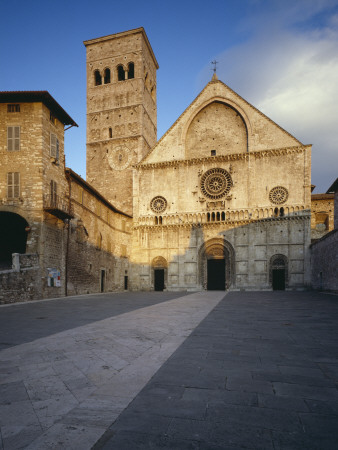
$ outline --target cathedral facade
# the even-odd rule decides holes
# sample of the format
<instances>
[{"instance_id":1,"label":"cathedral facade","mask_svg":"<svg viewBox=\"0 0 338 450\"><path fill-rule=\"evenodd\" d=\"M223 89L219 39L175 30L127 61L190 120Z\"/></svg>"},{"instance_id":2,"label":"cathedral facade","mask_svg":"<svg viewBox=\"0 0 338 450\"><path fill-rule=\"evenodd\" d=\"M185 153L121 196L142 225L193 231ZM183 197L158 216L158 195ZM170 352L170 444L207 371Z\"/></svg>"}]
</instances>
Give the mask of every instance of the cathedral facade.
<instances>
[{"instance_id":1,"label":"cathedral facade","mask_svg":"<svg viewBox=\"0 0 338 450\"><path fill-rule=\"evenodd\" d=\"M311 147L303 144L236 93L214 75L212 79L160 140L156 143L156 72L158 64L143 28L85 41L87 52L87 181L110 202L133 217L132 242L129 258L129 288L135 290L265 289L300 289L310 285Z\"/></svg>"}]
</instances>

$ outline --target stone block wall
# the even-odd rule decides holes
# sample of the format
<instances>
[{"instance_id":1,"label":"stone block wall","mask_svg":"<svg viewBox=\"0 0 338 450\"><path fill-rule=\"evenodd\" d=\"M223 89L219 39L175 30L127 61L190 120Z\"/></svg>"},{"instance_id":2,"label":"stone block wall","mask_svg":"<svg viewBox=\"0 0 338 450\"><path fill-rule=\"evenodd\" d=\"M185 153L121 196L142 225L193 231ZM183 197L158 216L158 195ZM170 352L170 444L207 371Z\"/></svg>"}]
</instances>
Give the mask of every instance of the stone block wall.
<instances>
[{"instance_id":1,"label":"stone block wall","mask_svg":"<svg viewBox=\"0 0 338 450\"><path fill-rule=\"evenodd\" d=\"M334 194L311 194L311 240L319 239L329 232L334 229Z\"/></svg>"},{"instance_id":2,"label":"stone block wall","mask_svg":"<svg viewBox=\"0 0 338 450\"><path fill-rule=\"evenodd\" d=\"M311 279L312 287L317 290L325 290L338 292L338 229L335 229L316 242L311 245Z\"/></svg>"},{"instance_id":3,"label":"stone block wall","mask_svg":"<svg viewBox=\"0 0 338 450\"><path fill-rule=\"evenodd\" d=\"M154 266L156 259L161 258L166 262L163 266L167 268L165 285L168 290L197 290L206 288L205 254L203 249L211 243L215 242L219 245L231 249L226 263L229 267L226 283L230 289L272 289L271 270L271 260L274 255L283 255L287 262L287 272L286 289L300 289L310 285L309 257L310 230L309 226L310 218L309 211L303 211L300 215L281 218L270 218L258 220L244 220L240 222L223 221L209 224L202 223L160 226L141 226L135 228L133 239L132 268L132 290L154 290Z\"/></svg>"},{"instance_id":4,"label":"stone block wall","mask_svg":"<svg viewBox=\"0 0 338 450\"><path fill-rule=\"evenodd\" d=\"M129 277L129 262L127 258L131 251L131 238L132 218L116 209L86 182L73 172L68 169L67 174L70 182L71 200L75 217L70 223L68 233L67 279L68 283L67 295L108 291L124 290L125 284L125 277Z\"/></svg>"}]
</instances>

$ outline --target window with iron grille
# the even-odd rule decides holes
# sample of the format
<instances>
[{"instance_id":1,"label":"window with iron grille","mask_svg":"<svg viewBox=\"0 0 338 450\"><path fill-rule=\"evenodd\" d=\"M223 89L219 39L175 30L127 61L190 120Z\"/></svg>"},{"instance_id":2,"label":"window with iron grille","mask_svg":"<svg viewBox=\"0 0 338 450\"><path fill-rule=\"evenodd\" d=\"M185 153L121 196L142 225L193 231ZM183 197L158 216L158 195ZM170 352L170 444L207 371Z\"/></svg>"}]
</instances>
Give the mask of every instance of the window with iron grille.
<instances>
[{"instance_id":1,"label":"window with iron grille","mask_svg":"<svg viewBox=\"0 0 338 450\"><path fill-rule=\"evenodd\" d=\"M7 147L8 151L19 151L20 149L20 126L10 126L8 127L7 128Z\"/></svg>"},{"instance_id":2,"label":"window with iron grille","mask_svg":"<svg viewBox=\"0 0 338 450\"><path fill-rule=\"evenodd\" d=\"M55 161L59 162L59 142L55 134L51 133L50 138L50 156L55 159Z\"/></svg>"},{"instance_id":3,"label":"window with iron grille","mask_svg":"<svg viewBox=\"0 0 338 450\"><path fill-rule=\"evenodd\" d=\"M20 104L8 104L7 107L7 112L11 113L12 112L20 112Z\"/></svg>"},{"instance_id":4,"label":"window with iron grille","mask_svg":"<svg viewBox=\"0 0 338 450\"><path fill-rule=\"evenodd\" d=\"M20 194L20 173L18 172L11 172L7 173L7 197L10 198L19 198Z\"/></svg>"}]
</instances>

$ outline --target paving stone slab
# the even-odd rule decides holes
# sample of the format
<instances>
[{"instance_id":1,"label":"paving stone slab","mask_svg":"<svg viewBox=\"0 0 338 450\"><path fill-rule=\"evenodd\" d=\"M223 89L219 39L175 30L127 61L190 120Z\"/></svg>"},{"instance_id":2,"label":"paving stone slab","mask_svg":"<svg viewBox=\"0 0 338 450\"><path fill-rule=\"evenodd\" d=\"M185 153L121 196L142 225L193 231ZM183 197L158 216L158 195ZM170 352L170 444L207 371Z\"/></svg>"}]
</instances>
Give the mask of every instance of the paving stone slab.
<instances>
[{"instance_id":1,"label":"paving stone slab","mask_svg":"<svg viewBox=\"0 0 338 450\"><path fill-rule=\"evenodd\" d=\"M86 325L78 326L81 321L73 320L75 327L54 334L40 326L39 331L44 337L7 348L0 352L0 363L2 369L0 391L3 395L0 404L0 426L6 450L21 448L40 449L90 449L110 424L116 420L120 414L173 352L179 347L201 321L224 296L224 293L173 295L156 296L155 301L146 301L145 294L141 295L143 307L137 301L133 308L131 299L138 299L134 294L125 305L118 303L116 312L111 304L105 306L110 316L98 321L87 321ZM35 304L35 314L56 314L58 321L60 312L56 302ZM76 304L81 309L82 302L70 301L68 306L76 315ZM61 299L63 313L67 313L67 305ZM20 307L13 305L16 318ZM93 311L99 306L93 301L91 307ZM45 312L38 310L41 305ZM7 307L4 312L12 312Z\"/></svg>"},{"instance_id":2,"label":"paving stone slab","mask_svg":"<svg viewBox=\"0 0 338 450\"><path fill-rule=\"evenodd\" d=\"M338 392L328 373L335 376L336 365L332 361L332 346L325 347L326 341L333 342L334 328L338 329L338 303L331 298L313 293L233 293L229 294L219 303L153 377L145 387L121 414L116 422L109 427L102 440L95 445L93 449L154 448L185 448L238 450L239 448L284 450L307 449L336 449L338 440L334 436L333 428L337 422ZM151 424L160 421L158 435ZM218 382L221 378L226 379L225 387ZM319 317L320 326L315 326ZM200 378L200 385L195 385Z\"/></svg>"}]
</instances>

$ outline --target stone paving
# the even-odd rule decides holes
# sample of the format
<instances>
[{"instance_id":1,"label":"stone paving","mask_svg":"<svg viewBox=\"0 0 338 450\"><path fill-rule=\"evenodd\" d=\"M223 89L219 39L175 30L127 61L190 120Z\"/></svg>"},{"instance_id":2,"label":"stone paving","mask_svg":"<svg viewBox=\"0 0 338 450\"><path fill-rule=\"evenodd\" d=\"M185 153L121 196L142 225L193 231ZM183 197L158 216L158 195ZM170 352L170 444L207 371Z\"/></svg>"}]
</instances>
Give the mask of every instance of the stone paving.
<instances>
[{"instance_id":1,"label":"stone paving","mask_svg":"<svg viewBox=\"0 0 338 450\"><path fill-rule=\"evenodd\" d=\"M218 450L222 449L325 450L338 450L338 296L312 292L231 292L202 292L193 294L145 293L108 294L39 302L29 305L16 305L0 308L0 339L7 347L0 352L0 418L1 434L0 449L116 449L120 450L177 449ZM15 328L15 321L24 327L23 332ZM39 323L38 332L33 329L34 319ZM37 308L30 314L27 306ZM55 324L48 322L54 316Z\"/></svg>"},{"instance_id":2,"label":"stone paving","mask_svg":"<svg viewBox=\"0 0 338 450\"><path fill-rule=\"evenodd\" d=\"M224 293L198 293L187 295L183 293L142 293L110 294L53 300L0 307L1 324L0 335L3 349L0 353L0 426L1 432L0 449L8 450L25 448L30 449L70 449L83 450L90 449L172 353L176 350L196 326L224 296Z\"/></svg>"},{"instance_id":3,"label":"stone paving","mask_svg":"<svg viewBox=\"0 0 338 450\"><path fill-rule=\"evenodd\" d=\"M295 292L244 292L228 294L213 310L165 363L96 444L93 449L99 450L162 449L235 450L239 449L308 450L338 450L338 296L317 293Z\"/></svg>"}]
</instances>

